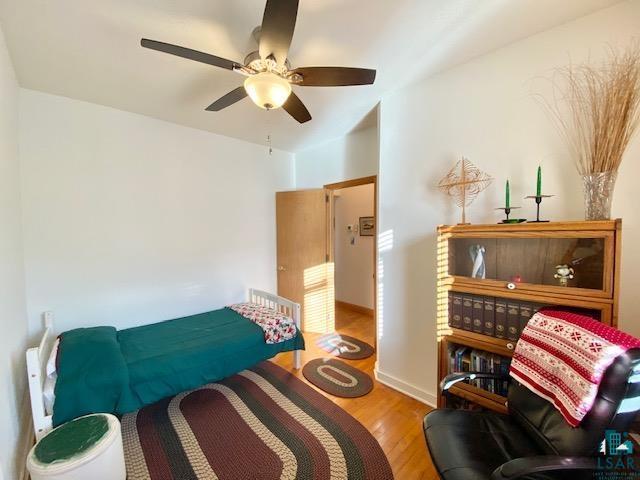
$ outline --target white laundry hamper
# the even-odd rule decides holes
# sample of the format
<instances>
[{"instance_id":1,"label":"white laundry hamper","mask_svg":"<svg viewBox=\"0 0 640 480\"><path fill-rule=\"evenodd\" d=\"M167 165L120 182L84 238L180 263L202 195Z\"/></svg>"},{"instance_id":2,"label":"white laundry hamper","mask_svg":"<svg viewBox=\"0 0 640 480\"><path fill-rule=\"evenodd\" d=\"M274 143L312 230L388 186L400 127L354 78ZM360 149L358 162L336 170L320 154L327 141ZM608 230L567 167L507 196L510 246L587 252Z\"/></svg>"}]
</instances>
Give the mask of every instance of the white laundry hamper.
<instances>
[{"instance_id":1,"label":"white laundry hamper","mask_svg":"<svg viewBox=\"0 0 640 480\"><path fill-rule=\"evenodd\" d=\"M120 424L115 416L108 414L94 414L78 418L62 425L51 431L32 448L27 459L27 467L33 480L126 480L126 473Z\"/></svg>"}]
</instances>

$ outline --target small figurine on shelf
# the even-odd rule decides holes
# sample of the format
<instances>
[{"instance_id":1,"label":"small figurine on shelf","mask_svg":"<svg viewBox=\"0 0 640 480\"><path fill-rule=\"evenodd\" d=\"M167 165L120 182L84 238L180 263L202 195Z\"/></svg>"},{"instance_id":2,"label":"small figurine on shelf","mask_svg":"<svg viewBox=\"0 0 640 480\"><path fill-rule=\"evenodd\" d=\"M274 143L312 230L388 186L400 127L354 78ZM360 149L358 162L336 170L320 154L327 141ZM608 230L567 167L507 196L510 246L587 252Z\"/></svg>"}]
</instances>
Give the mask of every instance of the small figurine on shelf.
<instances>
[{"instance_id":1,"label":"small figurine on shelf","mask_svg":"<svg viewBox=\"0 0 640 480\"><path fill-rule=\"evenodd\" d=\"M475 278L486 279L486 269L484 257L485 251L485 247L481 245L477 244L469 247L469 253L473 262L473 265L471 277Z\"/></svg>"},{"instance_id":2,"label":"small figurine on shelf","mask_svg":"<svg viewBox=\"0 0 640 480\"><path fill-rule=\"evenodd\" d=\"M537 212L536 215L536 220L529 222L532 223L545 223L549 220L540 220L540 205L543 199L553 197L553 195L542 195L542 189L541 185L542 181L542 177L541 166L538 166L537 174L536 191L536 195L531 195L524 198L529 199L535 199Z\"/></svg>"},{"instance_id":3,"label":"small figurine on shelf","mask_svg":"<svg viewBox=\"0 0 640 480\"><path fill-rule=\"evenodd\" d=\"M559 280L560 286L567 287L569 280L574 278L574 274L575 272L573 268L568 265L565 264L561 265L557 265L555 268L557 273L553 277Z\"/></svg>"}]
</instances>

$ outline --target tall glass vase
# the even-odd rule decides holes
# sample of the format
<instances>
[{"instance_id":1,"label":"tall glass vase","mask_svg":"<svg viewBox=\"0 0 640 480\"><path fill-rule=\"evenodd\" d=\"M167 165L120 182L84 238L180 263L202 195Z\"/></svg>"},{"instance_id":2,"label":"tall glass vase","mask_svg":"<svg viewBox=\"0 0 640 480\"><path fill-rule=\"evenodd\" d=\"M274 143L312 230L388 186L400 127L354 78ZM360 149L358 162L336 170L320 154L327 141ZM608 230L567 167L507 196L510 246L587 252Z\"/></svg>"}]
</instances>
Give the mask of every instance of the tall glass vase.
<instances>
[{"instance_id":1,"label":"tall glass vase","mask_svg":"<svg viewBox=\"0 0 640 480\"><path fill-rule=\"evenodd\" d=\"M609 171L605 172L595 173L583 176L583 186L585 206L585 220L605 220L611 218L611 205L615 183L617 176L617 171Z\"/></svg>"}]
</instances>

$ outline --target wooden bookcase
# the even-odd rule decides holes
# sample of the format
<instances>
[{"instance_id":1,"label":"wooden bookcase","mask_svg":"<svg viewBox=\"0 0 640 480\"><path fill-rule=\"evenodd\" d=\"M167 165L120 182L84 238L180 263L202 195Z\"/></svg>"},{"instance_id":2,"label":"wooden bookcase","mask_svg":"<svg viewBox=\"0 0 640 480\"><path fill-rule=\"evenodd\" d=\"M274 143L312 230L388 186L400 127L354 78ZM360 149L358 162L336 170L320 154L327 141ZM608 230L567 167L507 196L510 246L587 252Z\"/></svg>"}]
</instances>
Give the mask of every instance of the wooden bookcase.
<instances>
[{"instance_id":1,"label":"wooden bookcase","mask_svg":"<svg viewBox=\"0 0 640 480\"><path fill-rule=\"evenodd\" d=\"M578 309L592 315L608 325L617 326L620 268L622 222L618 219L609 221L591 221L480 225L438 226L438 314L437 323L439 380L450 373L453 350L465 349L497 355L507 360L511 358L517 340L488 335L459 325L459 314L453 327L450 321L452 309L449 303L449 295L489 299L484 302L508 302ZM506 412L506 398L490 391L468 383L458 383L449 390L451 394L474 404L500 412ZM476 244L485 247L486 278L472 278L473 261L469 249ZM576 276L563 287L555 277L555 265L568 264L574 268ZM444 406L446 400L439 394L439 406Z\"/></svg>"}]
</instances>

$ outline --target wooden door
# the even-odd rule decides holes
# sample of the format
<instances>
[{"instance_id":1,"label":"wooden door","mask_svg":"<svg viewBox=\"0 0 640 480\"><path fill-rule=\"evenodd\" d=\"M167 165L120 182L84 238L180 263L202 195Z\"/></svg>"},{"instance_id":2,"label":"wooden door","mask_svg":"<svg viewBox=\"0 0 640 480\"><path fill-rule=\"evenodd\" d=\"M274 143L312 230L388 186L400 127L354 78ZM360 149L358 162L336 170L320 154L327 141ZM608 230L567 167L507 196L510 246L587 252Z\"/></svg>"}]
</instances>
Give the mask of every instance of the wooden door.
<instances>
[{"instance_id":1,"label":"wooden door","mask_svg":"<svg viewBox=\"0 0 640 480\"><path fill-rule=\"evenodd\" d=\"M278 294L301 304L302 314L302 328L306 331L327 333L334 331L334 288L333 265L328 244L329 192L322 189L281 192L276 193L277 247L277 262Z\"/></svg>"}]
</instances>

